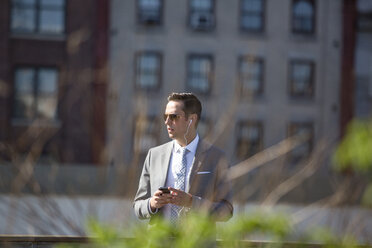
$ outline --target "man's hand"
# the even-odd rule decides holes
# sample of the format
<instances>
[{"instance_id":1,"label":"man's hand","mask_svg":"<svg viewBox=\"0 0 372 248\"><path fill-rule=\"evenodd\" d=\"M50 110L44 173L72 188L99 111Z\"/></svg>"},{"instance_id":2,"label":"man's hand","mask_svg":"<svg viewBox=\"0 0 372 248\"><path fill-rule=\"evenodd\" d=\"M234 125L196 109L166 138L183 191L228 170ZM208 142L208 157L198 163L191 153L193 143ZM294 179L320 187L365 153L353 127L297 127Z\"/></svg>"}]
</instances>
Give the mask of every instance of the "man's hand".
<instances>
[{"instance_id":1,"label":"man's hand","mask_svg":"<svg viewBox=\"0 0 372 248\"><path fill-rule=\"evenodd\" d=\"M158 190L153 194L155 195L151 197L150 202L150 206L152 211L154 211L158 208L160 208L167 204L171 202L172 196L171 194L166 194L159 190Z\"/></svg>"},{"instance_id":2,"label":"man's hand","mask_svg":"<svg viewBox=\"0 0 372 248\"><path fill-rule=\"evenodd\" d=\"M169 188L171 192L171 198L170 203L176 205L180 206L191 207L192 203L192 195L183 191L169 187Z\"/></svg>"}]
</instances>

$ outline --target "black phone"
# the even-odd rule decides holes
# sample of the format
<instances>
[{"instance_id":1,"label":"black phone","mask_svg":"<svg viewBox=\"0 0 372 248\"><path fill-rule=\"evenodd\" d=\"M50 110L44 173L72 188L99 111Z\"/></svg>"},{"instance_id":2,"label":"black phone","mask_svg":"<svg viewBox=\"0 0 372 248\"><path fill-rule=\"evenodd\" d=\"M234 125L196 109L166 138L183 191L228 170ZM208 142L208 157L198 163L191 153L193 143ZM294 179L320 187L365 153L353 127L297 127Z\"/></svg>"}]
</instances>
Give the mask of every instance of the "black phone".
<instances>
[{"instance_id":1,"label":"black phone","mask_svg":"<svg viewBox=\"0 0 372 248\"><path fill-rule=\"evenodd\" d=\"M163 192L162 193L166 194L170 194L170 189L169 191L168 187L159 187L159 190Z\"/></svg>"}]
</instances>

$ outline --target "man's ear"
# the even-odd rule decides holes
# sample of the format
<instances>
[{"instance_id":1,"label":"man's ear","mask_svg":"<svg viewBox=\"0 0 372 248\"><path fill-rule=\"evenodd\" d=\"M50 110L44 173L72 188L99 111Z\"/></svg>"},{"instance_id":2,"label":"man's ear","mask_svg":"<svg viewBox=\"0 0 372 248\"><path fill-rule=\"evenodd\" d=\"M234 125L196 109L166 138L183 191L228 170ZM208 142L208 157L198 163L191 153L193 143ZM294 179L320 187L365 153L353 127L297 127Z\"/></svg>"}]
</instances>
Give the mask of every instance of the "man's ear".
<instances>
[{"instance_id":1,"label":"man's ear","mask_svg":"<svg viewBox=\"0 0 372 248\"><path fill-rule=\"evenodd\" d=\"M190 119L189 124L191 125L191 123L192 123L196 123L197 121L197 115L196 114L192 114L191 116L190 114ZM190 120L191 122L190 124Z\"/></svg>"}]
</instances>

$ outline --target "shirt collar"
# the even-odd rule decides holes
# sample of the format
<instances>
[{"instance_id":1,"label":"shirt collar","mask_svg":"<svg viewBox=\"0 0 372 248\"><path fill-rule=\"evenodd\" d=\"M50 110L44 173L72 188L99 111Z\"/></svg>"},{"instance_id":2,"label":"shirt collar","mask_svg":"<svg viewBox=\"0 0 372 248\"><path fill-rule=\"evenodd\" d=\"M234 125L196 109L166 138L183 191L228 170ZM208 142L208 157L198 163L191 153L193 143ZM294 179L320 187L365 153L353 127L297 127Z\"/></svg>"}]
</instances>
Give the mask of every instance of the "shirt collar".
<instances>
[{"instance_id":1,"label":"shirt collar","mask_svg":"<svg viewBox=\"0 0 372 248\"><path fill-rule=\"evenodd\" d=\"M186 149L190 152L194 154L196 153L197 146L199 141L199 135L197 134L195 138L194 138L192 142L189 143L186 147ZM175 141L174 142L174 152L179 152L182 147Z\"/></svg>"}]
</instances>

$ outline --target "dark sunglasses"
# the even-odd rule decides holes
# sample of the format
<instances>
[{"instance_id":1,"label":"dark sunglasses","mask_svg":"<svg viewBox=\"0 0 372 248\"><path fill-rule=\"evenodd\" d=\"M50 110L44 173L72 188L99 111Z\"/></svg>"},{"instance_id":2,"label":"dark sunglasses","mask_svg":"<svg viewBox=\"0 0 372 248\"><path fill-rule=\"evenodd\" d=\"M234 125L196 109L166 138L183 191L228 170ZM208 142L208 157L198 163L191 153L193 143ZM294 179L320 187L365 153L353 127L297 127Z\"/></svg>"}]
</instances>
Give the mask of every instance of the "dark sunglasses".
<instances>
[{"instance_id":1,"label":"dark sunglasses","mask_svg":"<svg viewBox=\"0 0 372 248\"><path fill-rule=\"evenodd\" d=\"M175 121L177 120L182 116L178 114L164 114L163 119L164 117L164 121L167 121L168 117L170 121Z\"/></svg>"}]
</instances>

